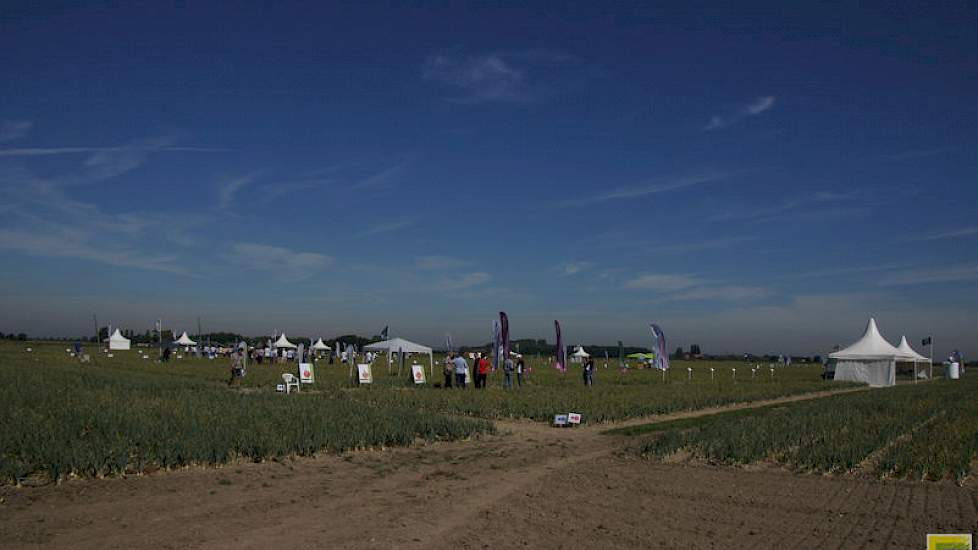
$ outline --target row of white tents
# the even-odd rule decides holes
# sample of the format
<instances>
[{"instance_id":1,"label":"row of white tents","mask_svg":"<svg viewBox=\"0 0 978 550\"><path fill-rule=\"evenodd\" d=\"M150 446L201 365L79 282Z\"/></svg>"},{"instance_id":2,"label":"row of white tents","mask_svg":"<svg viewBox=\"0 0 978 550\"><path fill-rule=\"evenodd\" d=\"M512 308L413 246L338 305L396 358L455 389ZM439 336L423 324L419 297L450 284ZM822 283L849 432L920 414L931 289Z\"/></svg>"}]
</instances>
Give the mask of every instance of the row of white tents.
<instances>
[{"instance_id":1,"label":"row of white tents","mask_svg":"<svg viewBox=\"0 0 978 550\"><path fill-rule=\"evenodd\" d=\"M871 386L891 386L896 384L896 363L914 363L914 377L917 378L917 364L932 364L931 360L912 349L904 335L899 346L893 346L881 335L874 318L870 318L863 336L856 342L844 349L829 354L830 364L835 366L834 380L865 382Z\"/></svg>"}]
</instances>

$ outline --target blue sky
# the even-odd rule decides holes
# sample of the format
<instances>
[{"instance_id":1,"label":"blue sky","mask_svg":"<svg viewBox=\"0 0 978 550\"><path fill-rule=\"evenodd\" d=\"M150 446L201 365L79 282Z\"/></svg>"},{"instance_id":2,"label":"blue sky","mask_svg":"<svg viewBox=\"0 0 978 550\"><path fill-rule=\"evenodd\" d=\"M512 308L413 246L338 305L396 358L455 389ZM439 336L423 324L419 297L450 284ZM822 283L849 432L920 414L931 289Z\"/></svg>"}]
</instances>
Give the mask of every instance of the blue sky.
<instances>
[{"instance_id":1,"label":"blue sky","mask_svg":"<svg viewBox=\"0 0 978 550\"><path fill-rule=\"evenodd\" d=\"M373 334L389 323L395 334L440 346L449 331L457 342L486 342L495 312L508 311L514 337L552 338L552 320L561 319L569 342L647 344L649 320L663 325L671 346L699 343L704 351L821 353L856 339L871 314L894 344L904 332L914 342L933 332L941 354L951 345L978 354L978 93L978 13L961 2L937 6L767 6L473 3L435 7L374 4L242 6L198 3L183 9L6 2L0 29L0 330L50 335L90 333L91 316L142 331L160 316L176 330L192 330L199 315L207 328L259 334L280 330L299 335Z\"/></svg>"}]
</instances>

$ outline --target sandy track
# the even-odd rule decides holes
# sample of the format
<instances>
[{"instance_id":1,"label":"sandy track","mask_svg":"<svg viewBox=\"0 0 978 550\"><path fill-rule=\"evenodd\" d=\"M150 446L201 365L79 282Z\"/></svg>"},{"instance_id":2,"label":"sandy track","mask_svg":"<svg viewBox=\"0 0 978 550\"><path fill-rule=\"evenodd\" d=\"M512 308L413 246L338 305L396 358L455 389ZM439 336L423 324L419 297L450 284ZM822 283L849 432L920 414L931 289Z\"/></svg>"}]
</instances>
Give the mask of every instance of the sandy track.
<instances>
[{"instance_id":1,"label":"sandy track","mask_svg":"<svg viewBox=\"0 0 978 550\"><path fill-rule=\"evenodd\" d=\"M0 488L0 537L5 548L272 548L599 548L668 547L717 548L921 548L926 532L974 531L978 524L976 489L943 483L912 483L797 475L774 468L730 468L652 463L619 455L623 439L600 434L608 425L559 430L529 422L499 422L501 435L466 441L373 452L211 468L198 468L124 479L77 481L33 489ZM697 416L737 408L821 397L817 394L673 415L664 418Z\"/></svg>"}]
</instances>

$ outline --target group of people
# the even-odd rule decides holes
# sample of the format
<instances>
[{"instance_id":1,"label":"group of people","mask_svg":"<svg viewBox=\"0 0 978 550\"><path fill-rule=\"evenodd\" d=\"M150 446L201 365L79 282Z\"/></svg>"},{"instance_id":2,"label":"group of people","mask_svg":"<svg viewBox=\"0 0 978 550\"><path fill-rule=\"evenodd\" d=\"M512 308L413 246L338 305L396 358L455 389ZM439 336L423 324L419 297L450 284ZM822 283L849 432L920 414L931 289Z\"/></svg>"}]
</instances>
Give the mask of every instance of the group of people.
<instances>
[{"instance_id":1,"label":"group of people","mask_svg":"<svg viewBox=\"0 0 978 550\"><path fill-rule=\"evenodd\" d=\"M444 388L450 388L454 387L465 389L470 377L470 365L462 353L449 353L446 357L444 365ZM526 367L522 356L517 356L515 363L511 357L507 357L503 364L503 372L504 376L503 387L509 389L516 387L521 387L524 383L526 371ZM476 388L486 389L488 383L488 377L492 370L489 359L481 353L474 355L472 367L474 371L474 384Z\"/></svg>"}]
</instances>

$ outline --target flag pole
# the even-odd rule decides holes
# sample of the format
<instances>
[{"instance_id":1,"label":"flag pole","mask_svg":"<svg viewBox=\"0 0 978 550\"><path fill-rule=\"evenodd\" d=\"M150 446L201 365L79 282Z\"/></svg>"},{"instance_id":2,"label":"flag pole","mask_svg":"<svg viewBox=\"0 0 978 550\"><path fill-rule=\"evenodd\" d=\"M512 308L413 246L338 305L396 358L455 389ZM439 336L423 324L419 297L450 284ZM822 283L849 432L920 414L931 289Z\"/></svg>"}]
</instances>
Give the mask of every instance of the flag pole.
<instances>
[{"instance_id":1,"label":"flag pole","mask_svg":"<svg viewBox=\"0 0 978 550\"><path fill-rule=\"evenodd\" d=\"M930 379L933 380L933 337L932 335L929 339L930 343L930 353L929 351L930 357Z\"/></svg>"}]
</instances>

